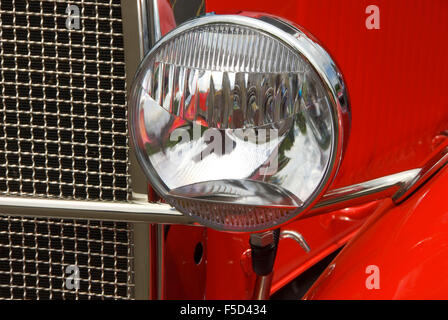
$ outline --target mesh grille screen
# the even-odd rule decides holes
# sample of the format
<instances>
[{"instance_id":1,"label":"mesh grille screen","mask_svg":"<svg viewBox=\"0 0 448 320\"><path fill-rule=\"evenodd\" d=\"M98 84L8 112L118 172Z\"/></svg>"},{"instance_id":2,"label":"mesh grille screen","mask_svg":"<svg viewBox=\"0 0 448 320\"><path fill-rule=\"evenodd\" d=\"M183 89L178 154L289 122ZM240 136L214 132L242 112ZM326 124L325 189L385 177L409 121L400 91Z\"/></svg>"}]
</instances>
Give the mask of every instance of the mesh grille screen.
<instances>
[{"instance_id":1,"label":"mesh grille screen","mask_svg":"<svg viewBox=\"0 0 448 320\"><path fill-rule=\"evenodd\" d=\"M0 298L7 299L107 299L131 298L133 293L132 248L132 232L126 223L108 222L92 222L55 219L19 218L0 216ZM70 264L79 267L79 290L67 287L70 275L74 275L72 270L66 269Z\"/></svg>"},{"instance_id":2,"label":"mesh grille screen","mask_svg":"<svg viewBox=\"0 0 448 320\"><path fill-rule=\"evenodd\" d=\"M120 0L55 1L0 0L0 196L31 196L91 200L127 201L130 195L128 164L128 152L124 54ZM64 220L0 216L0 298L12 299L91 298L131 298L133 290L132 227L126 223ZM79 266L80 286L78 290L68 289L65 284L67 279L66 268L69 264ZM80 29L67 29L67 5L76 5L80 11Z\"/></svg>"},{"instance_id":3,"label":"mesh grille screen","mask_svg":"<svg viewBox=\"0 0 448 320\"><path fill-rule=\"evenodd\" d=\"M129 186L127 124L124 53L120 1L112 0L56 1L0 0L0 194L41 196L61 198L126 201L130 194ZM71 29L66 26L68 5L77 5L80 14L79 29ZM74 19L71 27L77 27Z\"/></svg>"}]
</instances>

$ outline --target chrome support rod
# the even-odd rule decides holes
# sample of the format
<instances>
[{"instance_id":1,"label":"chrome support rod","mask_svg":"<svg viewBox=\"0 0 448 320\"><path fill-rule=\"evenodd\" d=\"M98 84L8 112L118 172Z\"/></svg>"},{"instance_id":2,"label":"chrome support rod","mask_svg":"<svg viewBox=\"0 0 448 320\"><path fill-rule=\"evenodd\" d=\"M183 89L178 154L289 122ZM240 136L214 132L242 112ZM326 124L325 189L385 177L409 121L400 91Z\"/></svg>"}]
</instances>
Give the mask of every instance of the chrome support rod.
<instances>
[{"instance_id":1,"label":"chrome support rod","mask_svg":"<svg viewBox=\"0 0 448 320\"><path fill-rule=\"evenodd\" d=\"M150 282L150 294L149 298L152 300L163 300L166 298L165 287L166 289L165 278L165 225L161 224L151 224L147 225L150 235L150 247L146 249L148 249L150 253L150 262L149 266Z\"/></svg>"},{"instance_id":2,"label":"chrome support rod","mask_svg":"<svg viewBox=\"0 0 448 320\"><path fill-rule=\"evenodd\" d=\"M157 266L156 270L157 286L157 300L162 300L166 298L165 291L166 284L165 281L165 241L165 225L159 224L156 227L156 238Z\"/></svg>"},{"instance_id":3,"label":"chrome support rod","mask_svg":"<svg viewBox=\"0 0 448 320\"><path fill-rule=\"evenodd\" d=\"M160 300L165 299L165 226L162 224L158 224L152 227L152 229L155 234L152 240L151 247L155 252L154 258L156 259L155 264L155 271L151 276L151 280L154 282L156 294L155 299ZM148 21L150 26L149 45L146 49L145 55L149 50L162 36L161 31L159 10L157 0L145 0L149 15Z\"/></svg>"},{"instance_id":4,"label":"chrome support rod","mask_svg":"<svg viewBox=\"0 0 448 320\"><path fill-rule=\"evenodd\" d=\"M273 230L251 234L249 242L251 247L252 265L253 270L256 275L256 280L253 293L253 300L268 300L270 296L270 292L273 274L273 268L276 256L280 234L280 229Z\"/></svg>"},{"instance_id":5,"label":"chrome support rod","mask_svg":"<svg viewBox=\"0 0 448 320\"><path fill-rule=\"evenodd\" d=\"M263 276L258 276L257 275L254 289L253 300L269 300L270 296L270 292L273 275L272 271L269 275Z\"/></svg>"}]
</instances>

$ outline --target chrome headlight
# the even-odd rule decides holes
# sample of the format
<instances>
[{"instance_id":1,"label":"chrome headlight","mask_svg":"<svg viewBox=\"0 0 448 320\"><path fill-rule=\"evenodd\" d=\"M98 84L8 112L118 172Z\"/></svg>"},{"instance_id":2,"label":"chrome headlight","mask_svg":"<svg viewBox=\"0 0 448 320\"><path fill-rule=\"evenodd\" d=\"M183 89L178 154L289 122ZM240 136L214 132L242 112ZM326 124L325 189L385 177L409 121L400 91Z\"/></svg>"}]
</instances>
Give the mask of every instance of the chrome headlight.
<instances>
[{"instance_id":1,"label":"chrome headlight","mask_svg":"<svg viewBox=\"0 0 448 320\"><path fill-rule=\"evenodd\" d=\"M343 138L347 136L346 125L348 103L342 77L324 49L298 28L274 17L219 16L211 15L188 22L175 29L158 42L141 63L132 87L129 106L130 130L139 161L154 188L167 202L204 225L223 230L242 231L256 231L274 227L307 210L323 193L336 172L341 158Z\"/></svg>"}]
</instances>

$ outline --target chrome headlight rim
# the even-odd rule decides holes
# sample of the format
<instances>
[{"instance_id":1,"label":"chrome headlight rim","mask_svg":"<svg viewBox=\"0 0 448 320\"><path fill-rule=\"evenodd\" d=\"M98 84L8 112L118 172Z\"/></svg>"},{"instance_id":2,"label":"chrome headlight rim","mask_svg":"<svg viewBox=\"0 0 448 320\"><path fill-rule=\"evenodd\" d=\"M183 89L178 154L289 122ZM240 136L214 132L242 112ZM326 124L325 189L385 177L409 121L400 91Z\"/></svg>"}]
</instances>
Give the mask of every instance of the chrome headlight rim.
<instances>
[{"instance_id":1,"label":"chrome headlight rim","mask_svg":"<svg viewBox=\"0 0 448 320\"><path fill-rule=\"evenodd\" d=\"M244 13L240 15L208 15L191 20L184 23L171 31L158 41L141 62L135 77L131 90L131 96L139 90L136 80L145 75L147 71L144 67L148 59L165 43L183 33L206 25L221 24L237 25L254 29L268 34L288 46L299 54L313 69L319 77L330 100L334 132L331 141L332 150L330 158L321 182L311 195L303 204L295 210L290 212L285 219L276 221L273 226L248 227L243 230L228 228L222 225L211 224L208 220L199 217L188 212L183 212L199 223L217 230L239 232L256 232L276 228L311 209L329 187L338 171L347 142L350 129L351 116L348 95L342 76L336 64L322 46L304 29L290 22L275 16L259 14L248 16ZM171 204L170 198L167 194L169 190L148 160L147 155L142 152L140 148L136 147L136 157L144 172L150 177L151 185L157 193ZM136 120L137 101L130 101L128 113L131 141L134 145L138 144L139 135L136 131L136 126L132 125Z\"/></svg>"}]
</instances>

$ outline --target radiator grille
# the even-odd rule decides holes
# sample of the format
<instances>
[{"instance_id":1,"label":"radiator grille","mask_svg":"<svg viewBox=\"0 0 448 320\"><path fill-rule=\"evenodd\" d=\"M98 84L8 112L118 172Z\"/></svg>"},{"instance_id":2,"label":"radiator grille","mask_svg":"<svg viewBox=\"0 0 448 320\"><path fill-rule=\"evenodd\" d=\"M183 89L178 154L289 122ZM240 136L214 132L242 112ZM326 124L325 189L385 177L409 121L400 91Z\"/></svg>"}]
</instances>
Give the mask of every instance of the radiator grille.
<instances>
[{"instance_id":1,"label":"radiator grille","mask_svg":"<svg viewBox=\"0 0 448 320\"><path fill-rule=\"evenodd\" d=\"M127 201L130 195L129 178L125 72L120 1L112 0L57 1L1 0L0 7L0 194L96 200ZM67 10L68 5L75 5L79 10L79 29L71 29L77 27L74 10L67 29Z\"/></svg>"},{"instance_id":2,"label":"radiator grille","mask_svg":"<svg viewBox=\"0 0 448 320\"><path fill-rule=\"evenodd\" d=\"M0 0L0 196L27 196L66 199L120 201L128 201L130 194L124 54L120 0L53 1L49 0ZM86 221L0 216L0 298L12 299L133 298L133 250L131 225L115 222ZM67 265L76 265L80 271L80 288L76 290L68 289L65 284L67 278L66 269ZM67 9L68 5L77 5L80 14L79 29L67 29Z\"/></svg>"},{"instance_id":3,"label":"radiator grille","mask_svg":"<svg viewBox=\"0 0 448 320\"><path fill-rule=\"evenodd\" d=\"M94 222L54 219L20 218L5 216L0 216L0 298L7 299L126 299L132 298L133 290L132 247L132 231L126 223L108 222ZM78 290L67 288L67 281L73 284L68 277L74 274L72 270L66 268L71 265L77 266L79 270L79 286Z\"/></svg>"}]
</instances>

